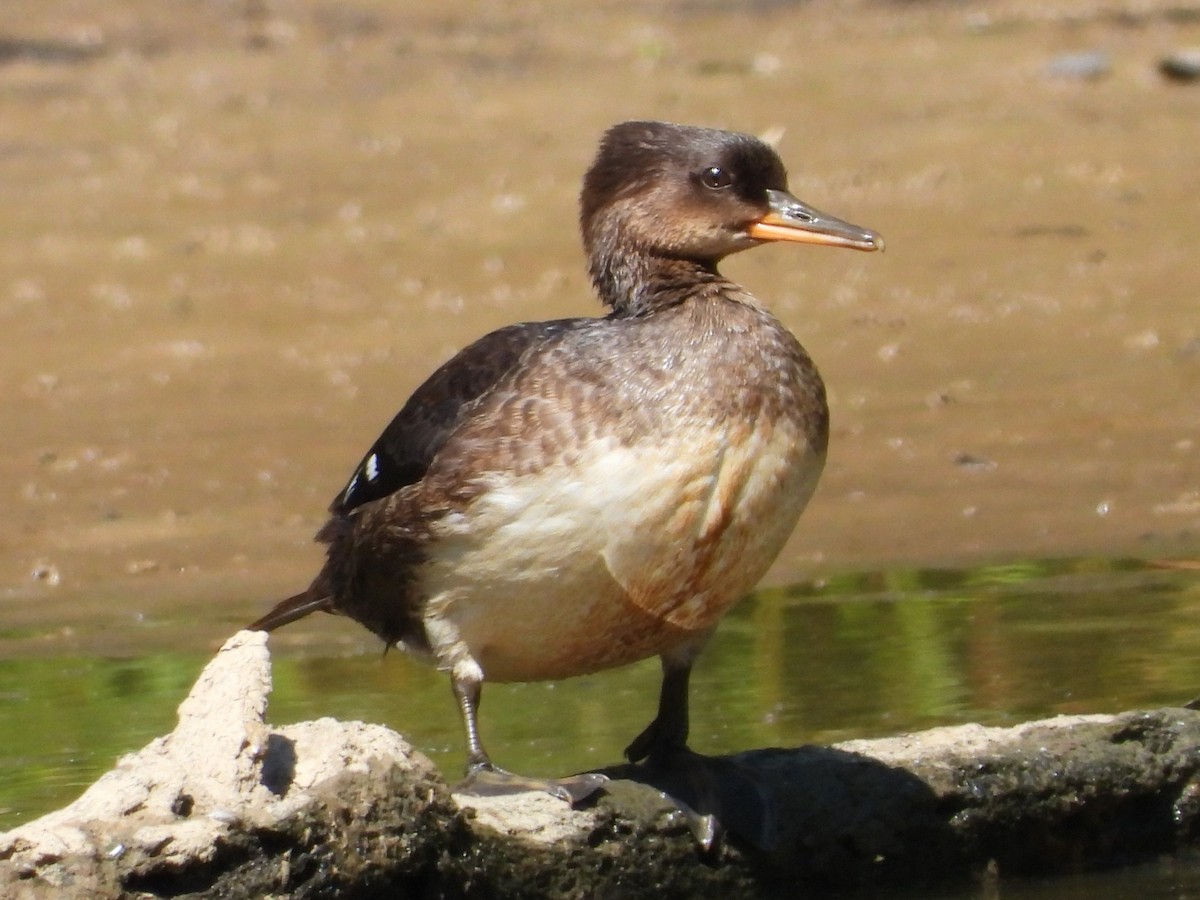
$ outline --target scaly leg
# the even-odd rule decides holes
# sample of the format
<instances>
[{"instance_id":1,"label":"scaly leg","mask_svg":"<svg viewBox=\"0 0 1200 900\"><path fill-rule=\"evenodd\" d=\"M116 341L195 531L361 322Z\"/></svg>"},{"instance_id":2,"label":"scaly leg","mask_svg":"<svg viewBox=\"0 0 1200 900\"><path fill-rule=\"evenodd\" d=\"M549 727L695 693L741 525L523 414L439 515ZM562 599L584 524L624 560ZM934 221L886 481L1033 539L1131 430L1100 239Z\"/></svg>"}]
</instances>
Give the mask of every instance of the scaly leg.
<instances>
[{"instance_id":1,"label":"scaly leg","mask_svg":"<svg viewBox=\"0 0 1200 900\"><path fill-rule=\"evenodd\" d=\"M459 705L466 732L468 753L465 779L453 788L455 792L483 796L493 796L535 791L543 791L573 806L600 790L608 780L605 776L593 773L582 774L560 779L543 779L527 777L508 772L495 766L483 746L479 736L478 711L481 700L482 680L475 666L472 671L465 672L456 666L452 674L452 688Z\"/></svg>"}]
</instances>

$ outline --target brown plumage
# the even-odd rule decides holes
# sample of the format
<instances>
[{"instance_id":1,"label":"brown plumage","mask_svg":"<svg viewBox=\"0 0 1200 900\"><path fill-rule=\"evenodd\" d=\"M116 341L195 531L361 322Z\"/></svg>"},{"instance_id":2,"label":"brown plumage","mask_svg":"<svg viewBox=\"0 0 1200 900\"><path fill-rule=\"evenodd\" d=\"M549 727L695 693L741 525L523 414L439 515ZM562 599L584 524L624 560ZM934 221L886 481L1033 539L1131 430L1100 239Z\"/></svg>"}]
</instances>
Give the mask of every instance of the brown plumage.
<instances>
[{"instance_id":1,"label":"brown plumage","mask_svg":"<svg viewBox=\"0 0 1200 900\"><path fill-rule=\"evenodd\" d=\"M772 149L747 135L652 122L629 122L610 129L583 184L580 222L592 280L610 315L514 325L486 335L450 360L419 387L362 460L317 537L328 545L327 563L307 591L284 601L251 627L267 631L318 610L350 616L380 636L448 669L468 729L468 770L495 788L537 786L574 797L574 786L516 778L494 768L478 737L476 714L482 680L536 680L571 676L660 655L665 677L658 716L627 750L629 759L665 763L686 744L688 671L719 619L758 580L780 550L811 494L823 464L829 427L824 389L816 368L791 333L744 290L718 274L719 259L767 240L791 240L870 250L883 246L878 235L812 210L787 193L785 168Z\"/></svg>"}]
</instances>

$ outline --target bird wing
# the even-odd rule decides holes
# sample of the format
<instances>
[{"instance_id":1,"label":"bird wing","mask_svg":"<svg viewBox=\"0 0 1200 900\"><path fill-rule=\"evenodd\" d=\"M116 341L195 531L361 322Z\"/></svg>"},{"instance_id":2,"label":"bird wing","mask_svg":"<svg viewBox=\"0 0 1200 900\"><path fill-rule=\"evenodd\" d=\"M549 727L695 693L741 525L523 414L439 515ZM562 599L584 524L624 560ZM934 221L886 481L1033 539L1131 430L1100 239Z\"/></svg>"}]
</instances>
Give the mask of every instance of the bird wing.
<instances>
[{"instance_id":1,"label":"bird wing","mask_svg":"<svg viewBox=\"0 0 1200 900\"><path fill-rule=\"evenodd\" d=\"M344 515L366 503L386 497L424 477L437 453L478 403L494 389L532 347L541 346L587 319L565 319L512 325L490 333L465 348L434 372L412 395L360 461L347 483L330 504L330 513Z\"/></svg>"}]
</instances>

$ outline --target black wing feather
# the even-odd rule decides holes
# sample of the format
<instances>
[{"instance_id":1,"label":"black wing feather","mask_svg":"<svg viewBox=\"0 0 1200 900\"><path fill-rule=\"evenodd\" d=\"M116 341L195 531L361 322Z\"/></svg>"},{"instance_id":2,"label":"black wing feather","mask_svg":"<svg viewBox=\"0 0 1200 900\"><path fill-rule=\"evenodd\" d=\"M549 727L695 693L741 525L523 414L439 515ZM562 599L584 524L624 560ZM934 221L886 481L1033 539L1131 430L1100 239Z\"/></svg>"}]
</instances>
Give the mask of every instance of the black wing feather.
<instances>
[{"instance_id":1,"label":"black wing feather","mask_svg":"<svg viewBox=\"0 0 1200 900\"><path fill-rule=\"evenodd\" d=\"M346 485L329 506L334 515L345 515L363 504L386 497L424 477L437 453L479 399L493 389L518 362L530 347L540 345L586 319L565 319L512 325L490 333L462 350L432 374L412 395L364 456Z\"/></svg>"}]
</instances>

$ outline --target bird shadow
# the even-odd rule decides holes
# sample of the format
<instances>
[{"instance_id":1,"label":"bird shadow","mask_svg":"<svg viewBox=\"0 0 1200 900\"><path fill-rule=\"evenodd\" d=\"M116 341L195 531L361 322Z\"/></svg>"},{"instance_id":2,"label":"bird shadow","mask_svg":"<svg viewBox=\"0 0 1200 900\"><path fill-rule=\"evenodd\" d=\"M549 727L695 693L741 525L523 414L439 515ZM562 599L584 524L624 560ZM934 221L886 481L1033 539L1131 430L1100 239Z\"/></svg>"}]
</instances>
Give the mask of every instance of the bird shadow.
<instances>
[{"instance_id":1,"label":"bird shadow","mask_svg":"<svg viewBox=\"0 0 1200 900\"><path fill-rule=\"evenodd\" d=\"M955 876L962 871L961 850L931 786L909 771L857 753L827 747L807 746L793 749L766 748L713 758L685 750L664 765L624 764L599 770L611 779L653 787L684 815L702 851L710 854L723 838L752 860L764 877L802 878L814 884L859 885L908 882Z\"/></svg>"}]
</instances>

